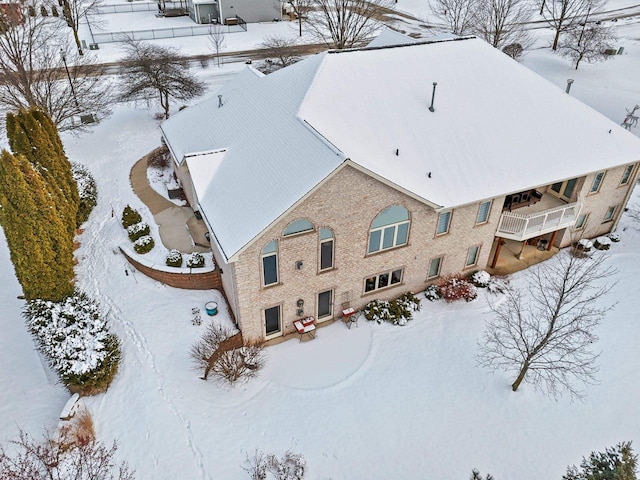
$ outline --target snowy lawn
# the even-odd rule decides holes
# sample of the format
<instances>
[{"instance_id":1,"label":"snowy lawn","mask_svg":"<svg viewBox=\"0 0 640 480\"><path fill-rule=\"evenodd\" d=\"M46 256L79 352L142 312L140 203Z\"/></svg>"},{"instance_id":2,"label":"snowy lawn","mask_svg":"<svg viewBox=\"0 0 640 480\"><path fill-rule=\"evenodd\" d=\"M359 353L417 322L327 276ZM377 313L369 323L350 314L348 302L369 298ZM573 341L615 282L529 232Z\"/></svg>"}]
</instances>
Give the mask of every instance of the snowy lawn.
<instances>
[{"instance_id":1,"label":"snowy lawn","mask_svg":"<svg viewBox=\"0 0 640 480\"><path fill-rule=\"evenodd\" d=\"M122 340L123 358L119 374L106 394L85 400L95 420L97 435L107 443L116 438L120 444L119 457L128 461L142 479L247 479L239 465L257 449L280 456L288 449L305 455L309 479L449 479L466 479L474 467L499 479L560 479L568 464L578 463L583 455L631 439L640 451L640 417L636 412L640 389L640 355L638 351L640 298L636 292L640 269L640 225L625 217L619 229L623 241L610 246L611 263L619 270L617 286L604 303L618 303L599 328L600 384L587 388L584 402L553 401L525 384L517 394L510 391L511 377L477 368L475 356L488 314L485 289L475 302L450 304L423 302L423 309L405 328L360 321L359 328L348 329L340 322L318 330L317 340L300 343L296 338L267 349L267 364L257 380L235 388L202 381L192 369L188 350L206 327L191 325L191 309L214 299L221 305L219 314L204 321L230 322L222 296L216 291L188 291L169 288L132 271L117 248L125 238L118 218L126 203L143 212L144 208L129 187L129 170L138 159L159 145L160 132L152 114L157 110L118 106L113 115L87 135L62 137L70 159L87 165L97 181L99 202L82 234L77 271L78 285L101 303L113 330ZM35 350L20 314L22 303L3 241L0 258L4 264L0 346L0 443L15 437L19 426L37 436L43 428L52 428L68 396ZM640 42L624 39L625 54L602 64L581 66L576 73L567 62L542 49L529 53L524 63L563 89L567 78L577 79L570 93L620 123L625 109L640 101ZM220 69L200 69L214 92ZM638 191L631 203L640 203Z\"/></svg>"}]
</instances>

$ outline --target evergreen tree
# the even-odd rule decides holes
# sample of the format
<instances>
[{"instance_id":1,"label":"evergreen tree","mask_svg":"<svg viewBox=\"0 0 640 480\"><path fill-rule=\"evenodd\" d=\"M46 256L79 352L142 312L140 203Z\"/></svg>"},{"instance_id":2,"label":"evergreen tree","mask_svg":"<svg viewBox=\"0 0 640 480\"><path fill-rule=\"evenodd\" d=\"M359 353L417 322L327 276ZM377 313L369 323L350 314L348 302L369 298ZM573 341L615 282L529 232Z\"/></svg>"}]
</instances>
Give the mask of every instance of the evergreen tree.
<instances>
[{"instance_id":1,"label":"evergreen tree","mask_svg":"<svg viewBox=\"0 0 640 480\"><path fill-rule=\"evenodd\" d=\"M56 128L52 121L44 113L34 110L23 110L12 116L10 112L7 116L7 133L11 149L15 155L21 154L25 156L34 166L46 182L48 191L54 197L58 212L61 214L72 241L77 225L77 216L79 201L77 186L73 178L71 165L66 156Z\"/></svg>"},{"instance_id":2,"label":"evergreen tree","mask_svg":"<svg viewBox=\"0 0 640 480\"><path fill-rule=\"evenodd\" d=\"M579 468L575 466L569 467L566 475L563 476L563 480L637 480L636 474L637 456L633 452L631 446L631 442L622 442L614 447L606 449L604 453L600 452L591 452L588 459L583 458Z\"/></svg>"},{"instance_id":3,"label":"evergreen tree","mask_svg":"<svg viewBox=\"0 0 640 480\"><path fill-rule=\"evenodd\" d=\"M55 301L61 301L73 292L73 244L68 239L66 227L57 211L55 203L48 191L46 183L34 166L23 156L15 156L3 150L0 160L0 222L3 226L10 250L11 259L27 300L38 298Z\"/></svg>"}]
</instances>

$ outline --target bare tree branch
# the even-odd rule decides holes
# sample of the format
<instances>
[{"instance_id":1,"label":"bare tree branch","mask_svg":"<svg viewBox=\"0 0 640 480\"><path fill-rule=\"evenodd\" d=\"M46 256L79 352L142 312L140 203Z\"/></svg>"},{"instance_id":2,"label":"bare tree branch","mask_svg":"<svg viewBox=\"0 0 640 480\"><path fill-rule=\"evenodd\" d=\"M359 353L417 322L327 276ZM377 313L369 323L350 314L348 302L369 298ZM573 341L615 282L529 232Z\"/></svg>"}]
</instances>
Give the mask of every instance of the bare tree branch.
<instances>
[{"instance_id":1,"label":"bare tree branch","mask_svg":"<svg viewBox=\"0 0 640 480\"><path fill-rule=\"evenodd\" d=\"M591 352L590 347L597 339L594 330L612 306L606 307L599 306L602 298L615 284L606 281L617 272L605 265L606 256L578 257L565 250L556 259L544 263L528 271L526 294L510 286L506 289L504 301L494 302L490 306L495 316L489 323L485 332L478 357L479 365L514 373L515 377L511 390L516 391L524 379L554 398L567 391L572 397L580 398L581 394L574 384L576 380L586 384L593 383L598 369L595 364L598 354Z\"/></svg>"},{"instance_id":2,"label":"bare tree branch","mask_svg":"<svg viewBox=\"0 0 640 480\"><path fill-rule=\"evenodd\" d=\"M572 60L575 69L577 70L580 62L584 60L591 63L608 59L609 55L604 52L615 42L616 38L611 28L602 24L592 23L588 25L585 24L581 29L575 29L567 33L560 42L558 52L563 56Z\"/></svg>"},{"instance_id":3,"label":"bare tree branch","mask_svg":"<svg viewBox=\"0 0 640 480\"><path fill-rule=\"evenodd\" d=\"M532 43L529 32L524 24L531 19L530 6L526 0L484 0L480 2L473 30L482 38L496 48L501 49L514 45L519 45L520 50L526 50Z\"/></svg>"},{"instance_id":4,"label":"bare tree branch","mask_svg":"<svg viewBox=\"0 0 640 480\"><path fill-rule=\"evenodd\" d=\"M432 14L438 19L448 26L449 32L458 35L465 35L471 33L477 23L480 6L480 0L431 0L429 4Z\"/></svg>"}]
</instances>

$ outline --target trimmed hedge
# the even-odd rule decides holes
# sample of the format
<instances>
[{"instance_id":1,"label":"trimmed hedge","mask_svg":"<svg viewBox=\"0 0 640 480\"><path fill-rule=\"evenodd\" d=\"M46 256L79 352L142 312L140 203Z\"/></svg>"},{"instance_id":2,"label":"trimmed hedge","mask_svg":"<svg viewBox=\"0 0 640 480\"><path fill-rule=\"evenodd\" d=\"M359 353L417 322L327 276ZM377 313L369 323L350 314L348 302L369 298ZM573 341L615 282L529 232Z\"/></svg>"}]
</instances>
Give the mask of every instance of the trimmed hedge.
<instances>
[{"instance_id":1,"label":"trimmed hedge","mask_svg":"<svg viewBox=\"0 0 640 480\"><path fill-rule=\"evenodd\" d=\"M134 249L137 253L142 254L146 254L154 248L155 244L153 238L149 235L144 235L137 239L134 243Z\"/></svg>"},{"instance_id":2,"label":"trimmed hedge","mask_svg":"<svg viewBox=\"0 0 640 480\"><path fill-rule=\"evenodd\" d=\"M148 224L144 222L139 222L132 225L127 228L127 232L130 240L134 242L146 235L150 235L150 228Z\"/></svg>"},{"instance_id":3,"label":"trimmed hedge","mask_svg":"<svg viewBox=\"0 0 640 480\"><path fill-rule=\"evenodd\" d=\"M420 310L420 301L412 292L407 292L397 299L390 301L374 300L368 303L364 309L366 319L372 321L377 321L378 323L387 322L402 326L406 325L408 321L413 318L413 312Z\"/></svg>"},{"instance_id":4,"label":"trimmed hedge","mask_svg":"<svg viewBox=\"0 0 640 480\"><path fill-rule=\"evenodd\" d=\"M173 249L169 251L169 252L166 259L166 264L167 266L176 267L181 267L183 259L182 260L182 255L178 250L174 249Z\"/></svg>"},{"instance_id":5,"label":"trimmed hedge","mask_svg":"<svg viewBox=\"0 0 640 480\"><path fill-rule=\"evenodd\" d=\"M187 260L186 265L190 268L200 268L204 267L205 263L205 260L203 255L197 252L196 253L192 253Z\"/></svg>"},{"instance_id":6,"label":"trimmed hedge","mask_svg":"<svg viewBox=\"0 0 640 480\"><path fill-rule=\"evenodd\" d=\"M131 226L142 221L142 218L138 211L127 205L124 209L122 215L122 219L121 219L123 227L126 229Z\"/></svg>"}]
</instances>

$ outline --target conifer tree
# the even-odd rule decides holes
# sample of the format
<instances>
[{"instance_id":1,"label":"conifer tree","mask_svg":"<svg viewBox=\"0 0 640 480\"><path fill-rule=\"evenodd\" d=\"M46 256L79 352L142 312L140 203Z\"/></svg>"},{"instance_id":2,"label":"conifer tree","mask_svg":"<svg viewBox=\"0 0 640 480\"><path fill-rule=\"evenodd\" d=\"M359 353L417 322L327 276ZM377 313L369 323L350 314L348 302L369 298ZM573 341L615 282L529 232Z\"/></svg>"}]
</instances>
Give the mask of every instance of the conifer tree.
<instances>
[{"instance_id":1,"label":"conifer tree","mask_svg":"<svg viewBox=\"0 0 640 480\"><path fill-rule=\"evenodd\" d=\"M72 241L77 223L77 215L79 200L77 186L73 177L70 163L66 156L56 128L50 119L44 113L34 110L23 110L12 116L10 112L7 116L7 133L11 149L15 155L22 154L32 163L45 181L48 190L55 200L57 210L62 217Z\"/></svg>"},{"instance_id":2,"label":"conifer tree","mask_svg":"<svg viewBox=\"0 0 640 480\"><path fill-rule=\"evenodd\" d=\"M57 211L55 203L48 191L46 183L34 166L23 156L15 156L3 150L0 160L0 222L3 226L10 250L11 259L27 300L38 298L55 301L60 301L73 292L73 244L68 239L66 227Z\"/></svg>"}]
</instances>

